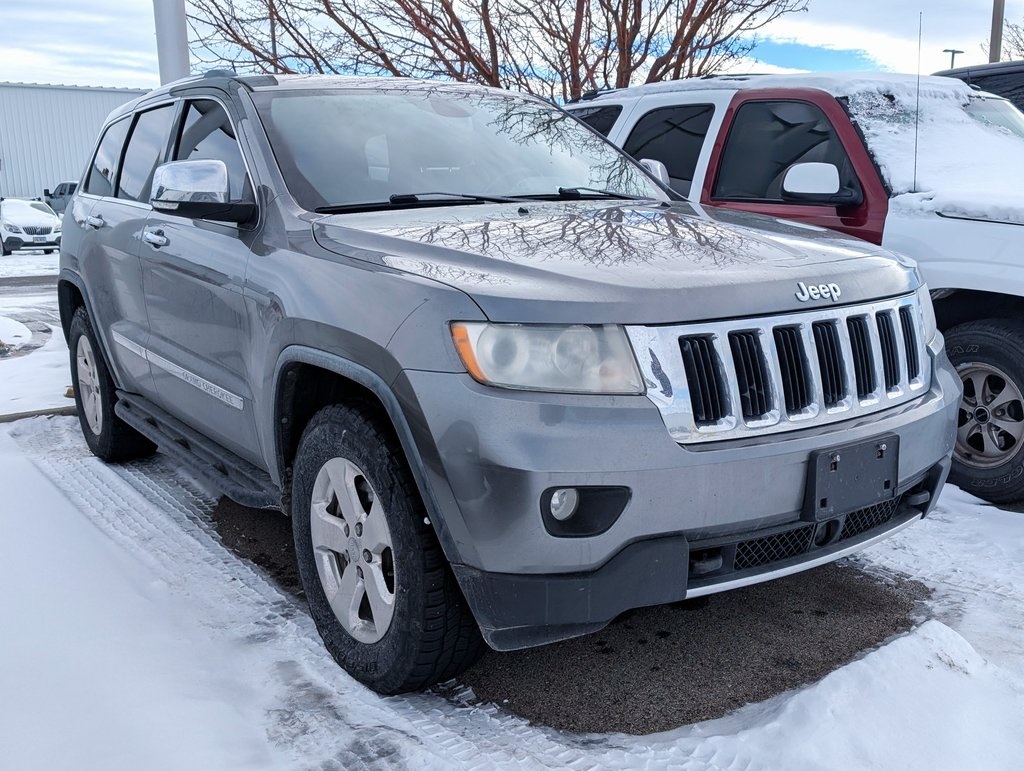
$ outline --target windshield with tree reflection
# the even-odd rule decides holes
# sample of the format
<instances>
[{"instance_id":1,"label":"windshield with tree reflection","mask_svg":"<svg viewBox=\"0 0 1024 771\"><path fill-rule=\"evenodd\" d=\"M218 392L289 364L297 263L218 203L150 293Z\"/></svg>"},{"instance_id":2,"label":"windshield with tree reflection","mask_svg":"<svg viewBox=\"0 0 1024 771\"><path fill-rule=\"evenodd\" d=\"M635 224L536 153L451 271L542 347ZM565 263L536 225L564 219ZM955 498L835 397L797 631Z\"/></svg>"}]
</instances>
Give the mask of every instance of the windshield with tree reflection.
<instances>
[{"instance_id":1,"label":"windshield with tree reflection","mask_svg":"<svg viewBox=\"0 0 1024 771\"><path fill-rule=\"evenodd\" d=\"M560 196L559 190L585 197L604 191L626 197L665 200L669 198L630 159L571 116L540 100L508 94L450 87L390 89L286 90L258 92L253 96L288 187L300 205L309 210L352 204L380 203L386 208L391 197L435 192L488 197ZM437 205L463 202L458 199L430 198Z\"/></svg>"}]
</instances>

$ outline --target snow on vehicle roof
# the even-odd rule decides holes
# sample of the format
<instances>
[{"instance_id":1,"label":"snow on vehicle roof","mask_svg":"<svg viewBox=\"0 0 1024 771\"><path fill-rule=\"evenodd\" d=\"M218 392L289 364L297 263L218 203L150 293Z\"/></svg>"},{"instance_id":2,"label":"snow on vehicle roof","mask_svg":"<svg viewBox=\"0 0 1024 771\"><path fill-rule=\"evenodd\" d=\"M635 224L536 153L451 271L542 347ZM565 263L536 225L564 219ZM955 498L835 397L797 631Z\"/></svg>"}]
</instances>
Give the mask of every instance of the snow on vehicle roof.
<instances>
[{"instance_id":1,"label":"snow on vehicle roof","mask_svg":"<svg viewBox=\"0 0 1024 771\"><path fill-rule=\"evenodd\" d=\"M821 90L837 96L846 96L867 91L882 93L917 93L918 75L908 74L870 72L851 72L845 73L751 74L741 75L726 75L659 82L629 88L601 92L587 99L613 99L620 95L638 96L650 94L690 91L762 89L773 88L812 88ZM920 76L921 96L943 96L959 94L965 97L973 90L962 81L953 78Z\"/></svg>"}]
</instances>

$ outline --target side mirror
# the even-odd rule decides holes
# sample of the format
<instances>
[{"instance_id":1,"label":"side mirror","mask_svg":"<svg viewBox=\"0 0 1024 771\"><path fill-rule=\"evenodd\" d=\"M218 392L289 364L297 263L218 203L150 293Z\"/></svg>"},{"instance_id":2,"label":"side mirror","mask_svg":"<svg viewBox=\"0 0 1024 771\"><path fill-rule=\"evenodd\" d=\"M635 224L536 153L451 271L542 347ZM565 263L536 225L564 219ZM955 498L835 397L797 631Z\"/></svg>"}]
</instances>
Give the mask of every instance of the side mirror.
<instances>
[{"instance_id":1,"label":"side mirror","mask_svg":"<svg viewBox=\"0 0 1024 771\"><path fill-rule=\"evenodd\" d=\"M197 219L209 219L227 222L241 223L249 221L256 214L256 204L249 202L230 202L228 172L225 162L218 160L172 161L157 167L154 172L150 203L155 210Z\"/></svg>"},{"instance_id":2,"label":"side mirror","mask_svg":"<svg viewBox=\"0 0 1024 771\"><path fill-rule=\"evenodd\" d=\"M640 165L645 168L648 172L661 182L664 186L670 186L670 178L665 164L657 160L644 158L639 161Z\"/></svg>"},{"instance_id":3,"label":"side mirror","mask_svg":"<svg viewBox=\"0 0 1024 771\"><path fill-rule=\"evenodd\" d=\"M49 189L45 189L44 188L43 193L44 198L48 198L52 195Z\"/></svg>"},{"instance_id":4,"label":"side mirror","mask_svg":"<svg viewBox=\"0 0 1024 771\"><path fill-rule=\"evenodd\" d=\"M799 203L819 204L841 206L857 206L863 202L863 194L859 187L842 187L838 168L834 164L818 162L806 162L792 165L786 172L782 184L782 200Z\"/></svg>"}]
</instances>

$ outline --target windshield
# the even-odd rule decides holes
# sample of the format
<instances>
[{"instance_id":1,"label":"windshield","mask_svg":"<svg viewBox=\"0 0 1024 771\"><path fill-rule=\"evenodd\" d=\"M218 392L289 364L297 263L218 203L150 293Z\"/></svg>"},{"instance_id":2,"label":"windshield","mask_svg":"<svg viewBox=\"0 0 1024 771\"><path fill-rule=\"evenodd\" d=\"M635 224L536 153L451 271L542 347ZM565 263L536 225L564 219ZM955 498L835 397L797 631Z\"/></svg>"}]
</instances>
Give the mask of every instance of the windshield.
<instances>
[{"instance_id":1,"label":"windshield","mask_svg":"<svg viewBox=\"0 0 1024 771\"><path fill-rule=\"evenodd\" d=\"M966 107L966 112L980 122L987 125L1004 129L1024 138L1024 115L1009 101L1002 99L983 97L973 97Z\"/></svg>"},{"instance_id":2,"label":"windshield","mask_svg":"<svg viewBox=\"0 0 1024 771\"><path fill-rule=\"evenodd\" d=\"M848 102L849 113L862 132L868 147L889 187L896 196L906 193L931 194L942 191L942 197L931 196L936 206L948 207L952 191L958 191L957 211L966 210L966 202L973 197L972 211L978 210L978 201L983 198L1008 202L1019 198L1019 179L1024 176L1024 116L1005 100L978 96L963 85L951 80L950 84L922 89L919 102L914 88L910 86L893 94L867 90L849 95Z\"/></svg>"},{"instance_id":3,"label":"windshield","mask_svg":"<svg viewBox=\"0 0 1024 771\"><path fill-rule=\"evenodd\" d=\"M379 202L386 207L391 197L432 192L490 197L559 196L559 189L578 188L578 196L602 195L602 191L627 197L669 199L632 161L566 113L540 101L509 94L467 89L418 87L409 89L256 92L254 98L288 187L299 203L306 209ZM457 198L431 197L431 205L467 202Z\"/></svg>"}]
</instances>

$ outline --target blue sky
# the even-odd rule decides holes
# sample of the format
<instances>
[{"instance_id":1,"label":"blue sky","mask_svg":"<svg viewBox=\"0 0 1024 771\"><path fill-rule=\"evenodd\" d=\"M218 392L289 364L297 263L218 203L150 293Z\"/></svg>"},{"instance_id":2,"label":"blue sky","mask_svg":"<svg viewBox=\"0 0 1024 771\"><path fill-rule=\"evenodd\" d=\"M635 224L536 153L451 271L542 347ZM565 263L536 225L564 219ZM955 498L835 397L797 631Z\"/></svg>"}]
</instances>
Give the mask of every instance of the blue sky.
<instances>
[{"instance_id":1,"label":"blue sky","mask_svg":"<svg viewBox=\"0 0 1024 771\"><path fill-rule=\"evenodd\" d=\"M987 61L980 45L988 39L993 0L809 0L809 11L784 17L758 33L759 44L749 60L738 65L739 71L806 70L831 71L885 69L908 72L916 71L918 12L924 9L924 36L921 71L928 73L948 66L950 57L941 50L950 47L965 50L956 63L967 64ZM158 82L152 0L0 0L0 81L55 83L109 86L154 87ZM1006 0L1007 19L1024 21L1024 0Z\"/></svg>"}]
</instances>

